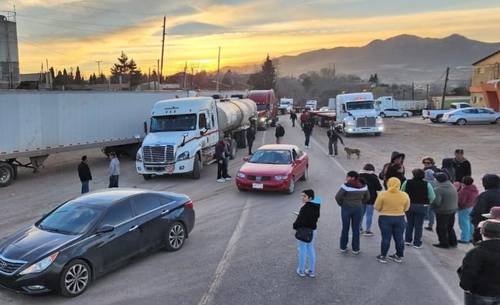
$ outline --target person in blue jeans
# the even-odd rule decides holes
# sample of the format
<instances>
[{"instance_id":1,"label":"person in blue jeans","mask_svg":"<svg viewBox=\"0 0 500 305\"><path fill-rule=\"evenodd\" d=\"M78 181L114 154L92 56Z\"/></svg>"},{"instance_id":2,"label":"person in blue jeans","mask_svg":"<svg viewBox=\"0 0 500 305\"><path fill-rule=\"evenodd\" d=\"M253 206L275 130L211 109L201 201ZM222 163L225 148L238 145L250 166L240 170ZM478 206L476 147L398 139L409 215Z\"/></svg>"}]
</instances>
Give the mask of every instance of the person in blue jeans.
<instances>
[{"instance_id":1,"label":"person in blue jeans","mask_svg":"<svg viewBox=\"0 0 500 305\"><path fill-rule=\"evenodd\" d=\"M428 221L428 225L423 228L429 231L433 231L433 227L435 222L435 213L433 209L432 209L429 204L426 215L426 220ZM432 169L424 169L425 175L425 176L424 180L431 184L434 190L437 185L437 182L434 176L436 172Z\"/></svg>"},{"instance_id":2,"label":"person in blue jeans","mask_svg":"<svg viewBox=\"0 0 500 305\"><path fill-rule=\"evenodd\" d=\"M458 192L458 217L459 225L461 232L461 237L458 243L467 244L471 242L473 237L474 227L471 221L470 215L475 204L475 202L479 194L479 192L474 182L473 178L469 176L465 176L462 180L462 184Z\"/></svg>"},{"instance_id":3,"label":"person in blue jeans","mask_svg":"<svg viewBox=\"0 0 500 305\"><path fill-rule=\"evenodd\" d=\"M346 254L349 237L349 229L351 226L352 232L352 253L356 255L360 253L360 229L363 207L363 203L367 203L370 198L370 194L367 185L359 178L359 174L355 171L351 171L347 173L346 181L340 188L335 197L338 204L341 208L342 230L340 241L340 251Z\"/></svg>"},{"instance_id":4,"label":"person in blue jeans","mask_svg":"<svg viewBox=\"0 0 500 305\"><path fill-rule=\"evenodd\" d=\"M382 190L382 186L378 177L375 173L375 168L372 164L368 163L363 167L363 171L359 175L361 180L364 180L368 188L370 194L370 198L367 202L363 204L363 211L362 216L361 227L360 231L362 231L364 236L373 236L373 232L371 230L372 221L374 210L373 205L377 197L377 193ZM363 217L365 220L365 231L363 231Z\"/></svg>"},{"instance_id":5,"label":"person in blue jeans","mask_svg":"<svg viewBox=\"0 0 500 305\"><path fill-rule=\"evenodd\" d=\"M306 275L313 278L315 277L315 262L316 260L315 245L317 222L320 216L320 208L321 200L319 197L315 197L314 191L310 189L302 191L302 202L304 203L301 208L296 220L293 225L293 229L296 230L300 228L308 228L313 230L313 237L312 241L308 243L298 240L297 251L298 249L298 260L297 275L304 278ZM306 270L306 261L309 257L309 268Z\"/></svg>"},{"instance_id":6,"label":"person in blue jeans","mask_svg":"<svg viewBox=\"0 0 500 305\"><path fill-rule=\"evenodd\" d=\"M401 184L400 179L393 177L387 181L387 191L381 192L378 196L376 201L374 207L379 213L379 226L382 235L380 255L377 256L377 260L382 263L387 263L387 258L400 264L404 255L404 231L406 226L405 217L405 212L410 208L410 199L408 195L400 190ZM390 246L391 238L395 239L396 253L392 255L387 256Z\"/></svg>"},{"instance_id":7,"label":"person in blue jeans","mask_svg":"<svg viewBox=\"0 0 500 305\"><path fill-rule=\"evenodd\" d=\"M424 180L425 174L424 170L420 169L414 169L412 172L413 178L404 182L401 187L402 191L407 193L410 198L410 207L406 214L407 228L406 226L405 241L406 245L411 246L413 241L413 247L419 249L422 247L422 240L424 220L429 208L430 203L434 201L435 197L434 189L431 184Z\"/></svg>"}]
</instances>

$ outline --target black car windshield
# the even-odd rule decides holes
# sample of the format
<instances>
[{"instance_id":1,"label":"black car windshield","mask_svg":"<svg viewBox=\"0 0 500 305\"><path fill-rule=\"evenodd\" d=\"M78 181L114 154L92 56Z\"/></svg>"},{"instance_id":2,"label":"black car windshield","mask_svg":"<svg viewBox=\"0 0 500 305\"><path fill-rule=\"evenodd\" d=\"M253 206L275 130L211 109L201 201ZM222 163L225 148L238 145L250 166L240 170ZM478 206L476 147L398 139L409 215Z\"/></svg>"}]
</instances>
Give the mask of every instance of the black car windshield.
<instances>
[{"instance_id":1,"label":"black car windshield","mask_svg":"<svg viewBox=\"0 0 500 305\"><path fill-rule=\"evenodd\" d=\"M257 150L252 156L249 161L250 163L269 164L291 164L292 161L290 153L288 150Z\"/></svg>"},{"instance_id":2,"label":"black car windshield","mask_svg":"<svg viewBox=\"0 0 500 305\"><path fill-rule=\"evenodd\" d=\"M365 110L374 109L374 102L372 101L359 101L355 102L351 102L347 103L347 110Z\"/></svg>"},{"instance_id":3,"label":"black car windshield","mask_svg":"<svg viewBox=\"0 0 500 305\"><path fill-rule=\"evenodd\" d=\"M184 114L182 115L155 116L151 118L150 132L154 133L155 132L181 131L196 130L196 114Z\"/></svg>"},{"instance_id":4,"label":"black car windshield","mask_svg":"<svg viewBox=\"0 0 500 305\"><path fill-rule=\"evenodd\" d=\"M77 235L85 233L100 217L103 211L103 210L91 206L75 203L70 201L57 209L48 215L38 223L37 227L42 230L47 231L70 235Z\"/></svg>"}]
</instances>

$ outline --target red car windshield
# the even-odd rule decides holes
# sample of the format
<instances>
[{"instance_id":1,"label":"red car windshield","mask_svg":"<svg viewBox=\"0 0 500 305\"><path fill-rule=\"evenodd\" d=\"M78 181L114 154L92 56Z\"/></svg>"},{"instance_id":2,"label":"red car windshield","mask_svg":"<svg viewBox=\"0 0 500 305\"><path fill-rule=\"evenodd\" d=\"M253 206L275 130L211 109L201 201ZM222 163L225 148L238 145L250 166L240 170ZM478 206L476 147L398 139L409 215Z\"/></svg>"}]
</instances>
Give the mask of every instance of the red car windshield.
<instances>
[{"instance_id":1,"label":"red car windshield","mask_svg":"<svg viewBox=\"0 0 500 305\"><path fill-rule=\"evenodd\" d=\"M286 150L257 150L253 155L249 161L250 163L267 164L291 164L292 162L290 151Z\"/></svg>"}]
</instances>

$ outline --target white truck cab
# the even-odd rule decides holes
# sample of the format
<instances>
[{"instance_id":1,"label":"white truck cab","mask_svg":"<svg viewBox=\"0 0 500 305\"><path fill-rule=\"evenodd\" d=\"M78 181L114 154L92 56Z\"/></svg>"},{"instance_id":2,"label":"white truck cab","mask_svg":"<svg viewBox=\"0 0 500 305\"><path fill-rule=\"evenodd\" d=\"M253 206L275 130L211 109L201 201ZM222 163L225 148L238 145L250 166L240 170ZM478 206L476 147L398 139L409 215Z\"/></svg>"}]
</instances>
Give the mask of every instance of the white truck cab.
<instances>
[{"instance_id":1,"label":"white truck cab","mask_svg":"<svg viewBox=\"0 0 500 305\"><path fill-rule=\"evenodd\" d=\"M341 94L337 95L335 104L336 108L337 121L342 123L345 135L348 136L351 134L365 134L369 133L379 136L384 130L384 126L382 118L378 114L375 108L373 94L369 92L364 92L358 93Z\"/></svg>"}]
</instances>

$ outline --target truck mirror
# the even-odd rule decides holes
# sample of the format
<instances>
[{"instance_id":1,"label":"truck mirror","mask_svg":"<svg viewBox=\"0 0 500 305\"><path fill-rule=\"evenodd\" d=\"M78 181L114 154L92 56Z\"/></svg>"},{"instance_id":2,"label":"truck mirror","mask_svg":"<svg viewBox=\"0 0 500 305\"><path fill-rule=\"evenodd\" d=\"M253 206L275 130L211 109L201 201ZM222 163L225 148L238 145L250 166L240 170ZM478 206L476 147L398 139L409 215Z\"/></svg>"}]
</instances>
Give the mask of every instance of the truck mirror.
<instances>
[{"instance_id":1,"label":"truck mirror","mask_svg":"<svg viewBox=\"0 0 500 305\"><path fill-rule=\"evenodd\" d=\"M145 120L143 124L144 132L146 134L148 134L148 128L147 123Z\"/></svg>"},{"instance_id":2,"label":"truck mirror","mask_svg":"<svg viewBox=\"0 0 500 305\"><path fill-rule=\"evenodd\" d=\"M206 128L202 128L200 131L200 135L203 136L207 131L207 129Z\"/></svg>"}]
</instances>

